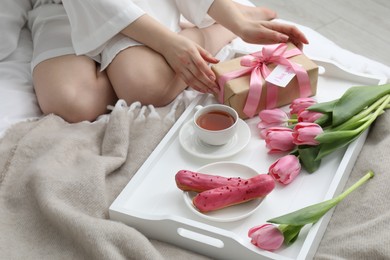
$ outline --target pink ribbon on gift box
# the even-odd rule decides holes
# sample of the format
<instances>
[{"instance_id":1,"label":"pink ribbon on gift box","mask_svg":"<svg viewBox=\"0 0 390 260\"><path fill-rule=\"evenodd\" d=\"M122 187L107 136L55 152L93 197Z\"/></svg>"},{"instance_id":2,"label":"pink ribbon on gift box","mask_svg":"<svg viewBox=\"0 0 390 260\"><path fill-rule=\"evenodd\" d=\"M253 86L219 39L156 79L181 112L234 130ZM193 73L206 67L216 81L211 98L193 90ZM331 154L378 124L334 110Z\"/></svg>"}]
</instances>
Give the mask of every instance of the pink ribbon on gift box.
<instances>
[{"instance_id":1,"label":"pink ribbon on gift box","mask_svg":"<svg viewBox=\"0 0 390 260\"><path fill-rule=\"evenodd\" d=\"M287 51L287 44L283 43L264 46L261 51L243 56L240 63L244 68L224 74L217 80L220 87L219 99L220 103L224 103L224 87L226 82L230 80L251 73L248 96L243 111L248 117L252 117L255 115L257 107L260 101L262 89L262 82L271 72L267 65L271 63L279 64L291 67L297 77L301 97L308 97L311 93L310 81L306 70L297 64L287 59L291 57L302 54L301 50L295 48ZM277 103L278 87L266 81L267 92L266 103L266 108L275 108Z\"/></svg>"}]
</instances>

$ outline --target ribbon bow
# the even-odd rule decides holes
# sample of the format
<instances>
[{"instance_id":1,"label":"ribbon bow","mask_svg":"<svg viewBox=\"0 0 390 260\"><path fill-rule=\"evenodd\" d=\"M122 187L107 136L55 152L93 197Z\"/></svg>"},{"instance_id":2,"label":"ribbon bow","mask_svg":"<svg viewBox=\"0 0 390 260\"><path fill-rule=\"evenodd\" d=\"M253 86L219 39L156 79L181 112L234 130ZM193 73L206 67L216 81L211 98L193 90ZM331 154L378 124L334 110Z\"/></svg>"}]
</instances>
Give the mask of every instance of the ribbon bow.
<instances>
[{"instance_id":1,"label":"ribbon bow","mask_svg":"<svg viewBox=\"0 0 390 260\"><path fill-rule=\"evenodd\" d=\"M302 67L295 63L288 60L290 57L302 54L302 52L297 48L287 50L287 44L283 43L279 44L276 44L264 46L261 51L250 54L242 57L240 63L244 68L224 74L217 80L220 88L219 99L220 103L224 103L224 87L226 82L230 80L250 73L250 83L248 95L243 111L248 117L253 117L255 113L260 100L263 85L262 84L263 80L272 72L267 68L267 64L274 63L291 67L297 77L301 97L306 97L311 94L310 81L307 72ZM267 108L272 108L276 107L278 87L266 81L267 93L266 104Z\"/></svg>"}]
</instances>

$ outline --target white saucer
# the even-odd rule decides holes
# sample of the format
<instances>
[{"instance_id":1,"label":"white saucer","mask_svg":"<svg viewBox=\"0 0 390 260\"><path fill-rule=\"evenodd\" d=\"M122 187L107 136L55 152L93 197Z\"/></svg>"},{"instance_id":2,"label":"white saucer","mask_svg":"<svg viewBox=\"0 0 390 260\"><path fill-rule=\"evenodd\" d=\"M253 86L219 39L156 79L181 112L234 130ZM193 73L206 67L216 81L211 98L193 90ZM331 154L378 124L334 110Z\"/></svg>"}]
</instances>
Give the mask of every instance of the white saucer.
<instances>
[{"instance_id":1,"label":"white saucer","mask_svg":"<svg viewBox=\"0 0 390 260\"><path fill-rule=\"evenodd\" d=\"M198 211L192 202L193 198L196 196L197 192L183 192L183 197L186 204L190 209L192 211L197 215L208 220L219 222L230 222L239 220L249 216L250 215L255 212L257 208L261 205L263 198L256 199L243 203L235 205L218 210L205 213ZM247 179L258 175L257 171L245 165L239 163L231 162L218 162L206 165L196 171L201 173L212 174L227 177L239 177Z\"/></svg>"},{"instance_id":2,"label":"white saucer","mask_svg":"<svg viewBox=\"0 0 390 260\"><path fill-rule=\"evenodd\" d=\"M199 139L195 134L193 126L192 120L190 120L183 125L180 131L179 135L179 139L180 143L185 150L189 153L193 155L201 158L212 159L217 159L231 156L237 153L243 149L249 142L251 136L251 132L249 127L242 119L238 119L238 123L237 132L231 140L227 144L219 146L215 146L206 144Z\"/></svg>"}]
</instances>

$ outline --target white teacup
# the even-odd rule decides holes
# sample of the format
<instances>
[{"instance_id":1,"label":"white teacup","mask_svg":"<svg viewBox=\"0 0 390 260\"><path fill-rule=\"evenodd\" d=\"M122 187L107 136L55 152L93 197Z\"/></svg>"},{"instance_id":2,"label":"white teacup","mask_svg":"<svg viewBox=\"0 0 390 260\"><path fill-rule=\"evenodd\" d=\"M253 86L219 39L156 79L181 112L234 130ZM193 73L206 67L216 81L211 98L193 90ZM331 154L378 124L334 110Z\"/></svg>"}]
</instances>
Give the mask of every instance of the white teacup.
<instances>
[{"instance_id":1,"label":"white teacup","mask_svg":"<svg viewBox=\"0 0 390 260\"><path fill-rule=\"evenodd\" d=\"M237 129L237 123L239 118L237 112L232 108L228 106L220 104L212 104L205 106L200 106L195 107L196 111L193 118L193 121L195 132L199 139L203 142L210 145L223 145L229 142L233 138L236 133Z\"/></svg>"}]
</instances>

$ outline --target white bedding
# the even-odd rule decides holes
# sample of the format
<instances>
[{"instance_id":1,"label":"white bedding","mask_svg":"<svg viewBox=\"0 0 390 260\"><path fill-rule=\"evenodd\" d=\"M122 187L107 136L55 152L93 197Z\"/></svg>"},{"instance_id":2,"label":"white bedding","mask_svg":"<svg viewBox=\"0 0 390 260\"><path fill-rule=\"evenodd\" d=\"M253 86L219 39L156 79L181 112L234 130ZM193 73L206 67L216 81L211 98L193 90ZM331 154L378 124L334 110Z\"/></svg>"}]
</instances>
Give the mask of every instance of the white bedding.
<instances>
[{"instance_id":1,"label":"white bedding","mask_svg":"<svg viewBox=\"0 0 390 260\"><path fill-rule=\"evenodd\" d=\"M23 28L19 36L17 48L9 56L5 53L0 53L0 57L8 56L0 62L0 137L8 127L17 122L40 117L41 113L33 89L30 68L30 61L32 54L32 43L30 33L27 28ZM357 72L383 76L390 79L390 67L349 51L341 48L331 41L320 34L309 28L301 25L295 24L298 27L305 33L311 43L305 47L304 52L310 57L316 57L325 59L329 59L351 70ZM237 39L221 51L217 56L221 59L228 59L233 56L235 52L251 52L257 50L259 46L247 44ZM0 51L10 51L1 48ZM284 22L289 21L278 20Z\"/></svg>"},{"instance_id":2,"label":"white bedding","mask_svg":"<svg viewBox=\"0 0 390 260\"><path fill-rule=\"evenodd\" d=\"M23 29L20 34L18 45L17 49L10 55L0 62L0 136L3 134L5 129L11 125L17 122L28 119L40 117L41 113L36 98L33 88L30 69L30 62L32 55L32 43L30 33L27 29ZM0 54L1 57L4 54Z\"/></svg>"}]
</instances>

